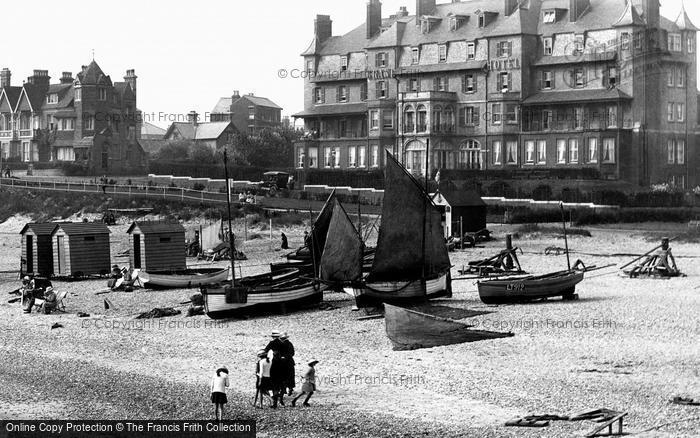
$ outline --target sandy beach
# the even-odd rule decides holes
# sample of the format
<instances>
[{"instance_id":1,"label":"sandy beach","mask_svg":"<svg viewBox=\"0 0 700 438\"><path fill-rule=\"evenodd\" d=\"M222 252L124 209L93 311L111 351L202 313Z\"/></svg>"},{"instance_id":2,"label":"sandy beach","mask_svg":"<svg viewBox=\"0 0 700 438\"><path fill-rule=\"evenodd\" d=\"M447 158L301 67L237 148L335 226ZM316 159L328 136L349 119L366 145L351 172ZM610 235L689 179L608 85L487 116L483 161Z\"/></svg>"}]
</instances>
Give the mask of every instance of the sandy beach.
<instances>
[{"instance_id":1,"label":"sandy beach","mask_svg":"<svg viewBox=\"0 0 700 438\"><path fill-rule=\"evenodd\" d=\"M55 289L68 291L67 313L22 315L19 303L9 304L9 292L19 286L15 275L1 274L0 290L0 419L210 419L214 415L207 388L214 369L225 364L232 371L227 418L257 419L259 436L377 436L572 437L591 430L596 423L555 421L545 429L504 427L506 420L530 414L570 414L587 409L606 408L628 412L626 430L637 433L666 423L673 423L637 436L700 437L700 408L669 403L674 396L700 398L700 243L671 243L678 265L687 277L664 280L623 278L612 268L589 273L577 289L581 300L567 303L557 299L528 305L486 306L479 300L475 280L454 280L454 296L434 304L491 313L463 320L481 329L514 332L510 338L400 352L392 350L382 319L359 321L346 294L326 293L324 307L293 313L214 322L205 316L185 317L186 305L181 315L155 320L136 320L133 316L156 307L171 307L188 300L196 290L114 292L102 296L94 293L106 289L106 280L54 283ZM301 374L305 363L316 358L319 382L309 408L253 409L255 352L265 345L274 329L287 331L296 348L297 374ZM592 237L571 236L572 262L580 257L587 265L619 264L658 245L663 231L661 225L648 227L658 234L602 228L591 229ZM526 271L540 273L566 268L566 255L544 255L545 247L565 245L556 235L521 235L513 242L525 252L519 258ZM241 244L249 259L240 263L244 276L265 271L268 263L281 260L284 252L271 250L267 230L247 230L260 236ZM19 232L26 219L16 217L0 225L0 272L18 269L20 255ZM479 247L451 253L453 279L460 276L457 270L468 261L488 257L504 247L504 235L513 228L493 225L496 239ZM126 249L126 225L111 227L113 263L128 264L128 259L115 256ZM289 235L291 248L301 244L303 228L274 229L272 246L278 247L280 230ZM102 298L108 298L116 307L105 311ZM76 312L89 312L90 318L78 318ZM52 330L54 322L64 326Z\"/></svg>"}]
</instances>

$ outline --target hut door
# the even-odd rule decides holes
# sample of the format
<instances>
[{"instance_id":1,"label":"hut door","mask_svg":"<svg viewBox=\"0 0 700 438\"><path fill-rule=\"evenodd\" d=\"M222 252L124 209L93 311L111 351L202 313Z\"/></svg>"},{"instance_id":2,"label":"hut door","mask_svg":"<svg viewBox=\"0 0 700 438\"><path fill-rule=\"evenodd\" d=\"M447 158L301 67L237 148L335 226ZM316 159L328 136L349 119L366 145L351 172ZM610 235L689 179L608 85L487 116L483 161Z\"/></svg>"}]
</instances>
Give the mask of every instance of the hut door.
<instances>
[{"instance_id":1,"label":"hut door","mask_svg":"<svg viewBox=\"0 0 700 438\"><path fill-rule=\"evenodd\" d=\"M61 275L66 273L65 253L64 242L64 236L57 236L57 254L58 270L58 274Z\"/></svg>"},{"instance_id":2,"label":"hut door","mask_svg":"<svg viewBox=\"0 0 700 438\"><path fill-rule=\"evenodd\" d=\"M142 237L138 234L134 234L133 237L133 243L134 259L133 257L134 263L134 269L141 269L141 241L140 237Z\"/></svg>"},{"instance_id":3,"label":"hut door","mask_svg":"<svg viewBox=\"0 0 700 438\"><path fill-rule=\"evenodd\" d=\"M32 235L26 235L26 265L27 263L26 269L27 273L34 273L34 262L33 257L34 259L33 248L33 242L34 240Z\"/></svg>"}]
</instances>

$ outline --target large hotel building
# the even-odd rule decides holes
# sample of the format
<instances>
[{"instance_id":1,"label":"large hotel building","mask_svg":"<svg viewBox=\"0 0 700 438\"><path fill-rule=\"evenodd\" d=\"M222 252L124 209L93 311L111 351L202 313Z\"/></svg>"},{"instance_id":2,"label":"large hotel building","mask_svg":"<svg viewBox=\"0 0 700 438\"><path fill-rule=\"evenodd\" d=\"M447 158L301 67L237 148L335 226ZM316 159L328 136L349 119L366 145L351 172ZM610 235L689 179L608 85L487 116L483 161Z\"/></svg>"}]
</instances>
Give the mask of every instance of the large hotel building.
<instances>
[{"instance_id":1,"label":"large hotel building","mask_svg":"<svg viewBox=\"0 0 700 438\"><path fill-rule=\"evenodd\" d=\"M696 29L683 9L675 21L660 16L659 0L472 0L438 4L433 0L417 0L415 16L404 8L384 19L380 0L368 1L366 22L343 36L333 36L330 16L316 16L313 41L304 52L304 111L294 116L304 119L307 136L296 144L295 165L298 169L369 169L383 167L384 149L392 151L413 173L422 174L440 169L463 169L464 175L510 174L523 176L558 177L625 182L642 186L666 182L682 187L694 187L700 182L698 153L695 140L698 123Z\"/></svg>"}]
</instances>

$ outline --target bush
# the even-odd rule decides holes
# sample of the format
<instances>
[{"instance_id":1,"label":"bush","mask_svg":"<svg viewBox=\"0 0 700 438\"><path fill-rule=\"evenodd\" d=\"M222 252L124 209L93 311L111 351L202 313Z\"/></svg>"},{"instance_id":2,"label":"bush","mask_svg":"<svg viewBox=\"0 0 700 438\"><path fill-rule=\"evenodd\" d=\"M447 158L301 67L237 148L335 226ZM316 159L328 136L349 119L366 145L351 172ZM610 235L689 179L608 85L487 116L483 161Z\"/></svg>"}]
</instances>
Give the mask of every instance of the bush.
<instances>
[{"instance_id":1,"label":"bush","mask_svg":"<svg viewBox=\"0 0 700 438\"><path fill-rule=\"evenodd\" d=\"M203 191L207 188L206 187L204 184L200 183L195 183L193 186L193 190L198 191Z\"/></svg>"},{"instance_id":2,"label":"bush","mask_svg":"<svg viewBox=\"0 0 700 438\"><path fill-rule=\"evenodd\" d=\"M545 184L546 185L540 185L535 188L532 195L534 200L541 201L547 201L553 199L553 194L552 190L550 186Z\"/></svg>"}]
</instances>

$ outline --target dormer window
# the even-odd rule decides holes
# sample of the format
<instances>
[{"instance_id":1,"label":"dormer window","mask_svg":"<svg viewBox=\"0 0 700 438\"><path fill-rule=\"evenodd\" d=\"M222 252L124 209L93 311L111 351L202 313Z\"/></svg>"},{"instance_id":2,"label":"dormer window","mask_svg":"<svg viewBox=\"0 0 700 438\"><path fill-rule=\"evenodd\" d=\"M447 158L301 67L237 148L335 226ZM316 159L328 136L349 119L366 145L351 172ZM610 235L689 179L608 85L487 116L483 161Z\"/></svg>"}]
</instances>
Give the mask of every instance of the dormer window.
<instances>
[{"instance_id":1,"label":"dormer window","mask_svg":"<svg viewBox=\"0 0 700 438\"><path fill-rule=\"evenodd\" d=\"M348 57L346 56L341 56L340 61L340 67L341 71L347 71L348 65Z\"/></svg>"},{"instance_id":2,"label":"dormer window","mask_svg":"<svg viewBox=\"0 0 700 438\"><path fill-rule=\"evenodd\" d=\"M682 51L681 44L681 35L679 34L673 33L669 33L668 36L668 50L676 52L680 52Z\"/></svg>"},{"instance_id":3,"label":"dormer window","mask_svg":"<svg viewBox=\"0 0 700 438\"><path fill-rule=\"evenodd\" d=\"M52 93L47 95L46 100L47 104L54 104L58 103L58 94L54 93Z\"/></svg>"},{"instance_id":4,"label":"dormer window","mask_svg":"<svg viewBox=\"0 0 700 438\"><path fill-rule=\"evenodd\" d=\"M486 23L485 15L484 14L480 14L478 17L478 27L481 28L485 27Z\"/></svg>"},{"instance_id":5,"label":"dormer window","mask_svg":"<svg viewBox=\"0 0 700 438\"><path fill-rule=\"evenodd\" d=\"M411 63L414 64L414 65L419 63L420 57L420 49L417 47L415 47L411 49Z\"/></svg>"},{"instance_id":6,"label":"dormer window","mask_svg":"<svg viewBox=\"0 0 700 438\"><path fill-rule=\"evenodd\" d=\"M556 22L556 11L552 10L545 10L543 13L543 22L546 24L551 24Z\"/></svg>"},{"instance_id":7,"label":"dormer window","mask_svg":"<svg viewBox=\"0 0 700 438\"><path fill-rule=\"evenodd\" d=\"M439 62L441 63L446 62L447 56L447 45L445 44L440 44L438 47L438 52Z\"/></svg>"},{"instance_id":8,"label":"dormer window","mask_svg":"<svg viewBox=\"0 0 700 438\"><path fill-rule=\"evenodd\" d=\"M468 18L468 16L462 15L451 15L450 18L450 29L451 31L455 31L459 29L467 18Z\"/></svg>"},{"instance_id":9,"label":"dormer window","mask_svg":"<svg viewBox=\"0 0 700 438\"><path fill-rule=\"evenodd\" d=\"M467 60L474 60L475 58L475 44L474 42L470 42L468 43L467 44Z\"/></svg>"}]
</instances>

